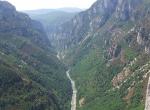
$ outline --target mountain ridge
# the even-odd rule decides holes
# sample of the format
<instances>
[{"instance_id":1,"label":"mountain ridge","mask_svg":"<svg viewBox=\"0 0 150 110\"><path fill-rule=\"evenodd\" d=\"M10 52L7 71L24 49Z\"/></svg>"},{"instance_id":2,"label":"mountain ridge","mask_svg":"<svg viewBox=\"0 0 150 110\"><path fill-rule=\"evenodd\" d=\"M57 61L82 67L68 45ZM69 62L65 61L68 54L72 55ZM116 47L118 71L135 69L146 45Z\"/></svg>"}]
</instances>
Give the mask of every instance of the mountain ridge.
<instances>
[{"instance_id":1,"label":"mountain ridge","mask_svg":"<svg viewBox=\"0 0 150 110\"><path fill-rule=\"evenodd\" d=\"M71 13L76 13L82 11L82 9L70 7L63 7L65 8L51 9L44 9L30 10L26 10L21 12L28 13L30 15L36 15L43 14L47 14L51 12L56 12L57 11Z\"/></svg>"}]
</instances>

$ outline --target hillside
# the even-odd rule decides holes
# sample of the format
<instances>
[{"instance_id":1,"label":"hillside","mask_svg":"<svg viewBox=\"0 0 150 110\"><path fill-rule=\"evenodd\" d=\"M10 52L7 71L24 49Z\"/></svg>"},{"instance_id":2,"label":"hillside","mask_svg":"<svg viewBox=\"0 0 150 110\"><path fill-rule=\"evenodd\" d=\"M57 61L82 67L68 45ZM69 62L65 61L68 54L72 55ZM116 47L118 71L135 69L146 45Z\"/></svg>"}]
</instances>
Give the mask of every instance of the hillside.
<instances>
[{"instance_id":1,"label":"hillside","mask_svg":"<svg viewBox=\"0 0 150 110\"><path fill-rule=\"evenodd\" d=\"M52 47L44 30L42 26L39 22L33 20L27 15L23 13L17 12L14 6L9 3L5 1L0 1L0 110L69 110L70 106L69 102L70 102L71 91L71 87L65 73L65 67L56 57L56 53Z\"/></svg>"},{"instance_id":2,"label":"hillside","mask_svg":"<svg viewBox=\"0 0 150 110\"><path fill-rule=\"evenodd\" d=\"M93 4L91 8L78 14L71 20L63 24L57 28L55 32L51 33L51 37L53 38L54 45L62 56L63 61L71 68L71 77L75 80L77 89L78 90L77 97L77 110L143 110L145 106L145 103L147 84L149 76L150 64L150 24L150 4L149 0L99 0Z\"/></svg>"}]
</instances>

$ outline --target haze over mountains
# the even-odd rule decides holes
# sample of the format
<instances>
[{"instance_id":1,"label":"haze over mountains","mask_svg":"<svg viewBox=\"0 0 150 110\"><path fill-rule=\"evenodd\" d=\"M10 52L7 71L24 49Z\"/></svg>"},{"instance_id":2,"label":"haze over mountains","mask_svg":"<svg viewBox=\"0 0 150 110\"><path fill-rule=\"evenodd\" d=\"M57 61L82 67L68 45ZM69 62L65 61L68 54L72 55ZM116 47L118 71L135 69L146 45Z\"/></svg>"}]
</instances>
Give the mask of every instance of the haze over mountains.
<instances>
[{"instance_id":1,"label":"haze over mountains","mask_svg":"<svg viewBox=\"0 0 150 110\"><path fill-rule=\"evenodd\" d=\"M150 91L149 88L150 60L150 0L97 0L89 9L83 11L76 9L69 9L50 10L40 10L25 12L30 15L30 17L26 14L17 12L14 6L4 1L0 1L0 109L5 110L70 110L71 108L75 110L149 110L149 95ZM75 97L75 98L71 107L71 97ZM74 90L72 92L71 85Z\"/></svg>"},{"instance_id":2,"label":"haze over mountains","mask_svg":"<svg viewBox=\"0 0 150 110\"><path fill-rule=\"evenodd\" d=\"M71 8L67 7L66 8L52 9L42 9L34 10L30 10L22 11L26 13L27 13L32 16L33 15L47 14L51 12L55 12L59 11L64 12L70 12L71 13L80 12L83 10L78 8L73 8L69 7Z\"/></svg>"},{"instance_id":3,"label":"haze over mountains","mask_svg":"<svg viewBox=\"0 0 150 110\"><path fill-rule=\"evenodd\" d=\"M43 9L37 10L23 11L28 14L29 14L30 17L35 20L40 21L43 25L48 35L50 34L48 33L51 33L58 27L62 24L70 20L78 13L82 11L81 9L77 8L61 8L59 9Z\"/></svg>"}]
</instances>

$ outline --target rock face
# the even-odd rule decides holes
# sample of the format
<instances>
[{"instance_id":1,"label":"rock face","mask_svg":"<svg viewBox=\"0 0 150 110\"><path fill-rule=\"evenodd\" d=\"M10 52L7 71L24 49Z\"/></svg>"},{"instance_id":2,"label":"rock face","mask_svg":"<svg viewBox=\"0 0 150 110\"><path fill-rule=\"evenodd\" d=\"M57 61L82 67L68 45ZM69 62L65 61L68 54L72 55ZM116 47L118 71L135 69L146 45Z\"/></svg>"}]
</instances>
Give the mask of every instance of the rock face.
<instances>
[{"instance_id":1,"label":"rock face","mask_svg":"<svg viewBox=\"0 0 150 110\"><path fill-rule=\"evenodd\" d=\"M50 38L53 38L54 40L54 41L53 45L57 47L59 49L65 49L73 46L76 45L84 39L88 34L92 32L96 32L102 26L106 23L108 19L114 15L116 19L125 21L126 20L130 20L135 21L133 20L138 19L141 14L139 11L137 11L139 4L142 3L142 0L99 0L93 4L90 9L80 13L74 17L71 21L67 22L62 25L57 29L56 28L56 32L52 33L51 32Z\"/></svg>"},{"instance_id":2,"label":"rock face","mask_svg":"<svg viewBox=\"0 0 150 110\"><path fill-rule=\"evenodd\" d=\"M120 54L121 50L121 46L117 45L118 44L113 44L108 50L108 54L110 58L114 58L118 56Z\"/></svg>"},{"instance_id":3,"label":"rock face","mask_svg":"<svg viewBox=\"0 0 150 110\"><path fill-rule=\"evenodd\" d=\"M140 45L144 44L142 43L144 42L140 32L138 32L137 39L137 43Z\"/></svg>"},{"instance_id":4,"label":"rock face","mask_svg":"<svg viewBox=\"0 0 150 110\"><path fill-rule=\"evenodd\" d=\"M146 54L150 54L150 46L145 46L145 52Z\"/></svg>"},{"instance_id":5,"label":"rock face","mask_svg":"<svg viewBox=\"0 0 150 110\"><path fill-rule=\"evenodd\" d=\"M137 34L136 41L139 46L143 49L143 52L147 53L145 54L150 54L150 36L149 32L150 34L149 27L150 26L148 26L143 23L144 24L140 27L139 32L137 29ZM149 22L149 21L150 20L146 21ZM149 24L148 22L147 24Z\"/></svg>"},{"instance_id":6,"label":"rock face","mask_svg":"<svg viewBox=\"0 0 150 110\"><path fill-rule=\"evenodd\" d=\"M113 78L112 83L113 86L116 87L120 86L121 83L131 74L131 70L128 68L124 68L118 75Z\"/></svg>"},{"instance_id":7,"label":"rock face","mask_svg":"<svg viewBox=\"0 0 150 110\"><path fill-rule=\"evenodd\" d=\"M137 16L136 16L135 12L136 14L136 8L141 2L142 4L142 0L118 0L118 4L116 10L116 17L122 20L127 20L132 19L130 20L135 20Z\"/></svg>"},{"instance_id":8,"label":"rock face","mask_svg":"<svg viewBox=\"0 0 150 110\"><path fill-rule=\"evenodd\" d=\"M82 107L85 103L85 98L81 98L79 101L79 106Z\"/></svg>"}]
</instances>

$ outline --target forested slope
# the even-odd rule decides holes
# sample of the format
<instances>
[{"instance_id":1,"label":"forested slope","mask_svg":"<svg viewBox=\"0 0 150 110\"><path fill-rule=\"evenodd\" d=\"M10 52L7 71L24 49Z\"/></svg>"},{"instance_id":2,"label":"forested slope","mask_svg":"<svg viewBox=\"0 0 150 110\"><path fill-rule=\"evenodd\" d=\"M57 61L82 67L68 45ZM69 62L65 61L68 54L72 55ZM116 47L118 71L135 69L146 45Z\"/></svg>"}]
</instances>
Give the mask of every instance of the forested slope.
<instances>
[{"instance_id":1,"label":"forested slope","mask_svg":"<svg viewBox=\"0 0 150 110\"><path fill-rule=\"evenodd\" d=\"M65 75L65 67L56 57L56 53L52 47L48 39L47 35L46 35L42 26L40 23L29 18L29 16L23 13L17 12L14 6L9 3L5 1L0 1L0 109L3 110L69 110L70 106L69 101L70 103L70 94L71 88L70 84Z\"/></svg>"}]
</instances>

